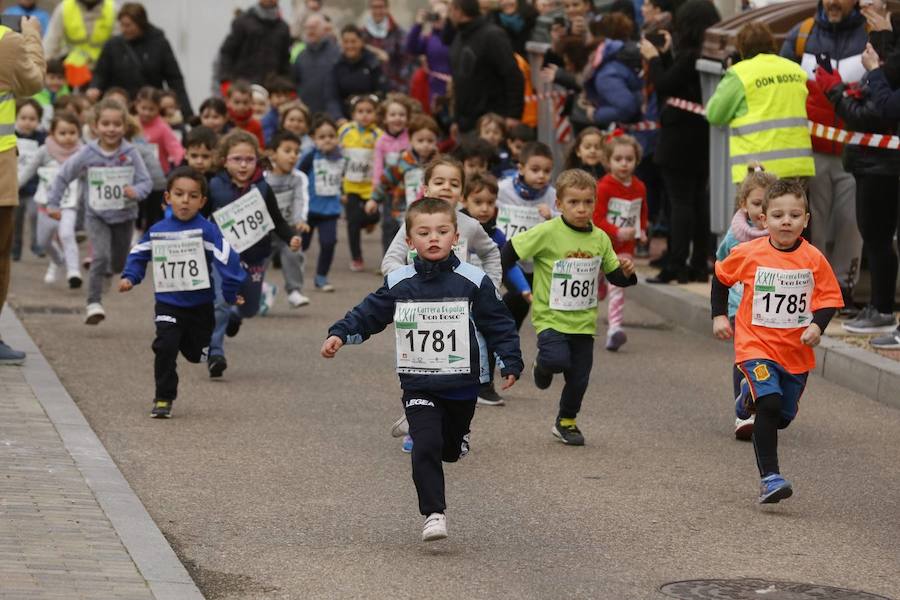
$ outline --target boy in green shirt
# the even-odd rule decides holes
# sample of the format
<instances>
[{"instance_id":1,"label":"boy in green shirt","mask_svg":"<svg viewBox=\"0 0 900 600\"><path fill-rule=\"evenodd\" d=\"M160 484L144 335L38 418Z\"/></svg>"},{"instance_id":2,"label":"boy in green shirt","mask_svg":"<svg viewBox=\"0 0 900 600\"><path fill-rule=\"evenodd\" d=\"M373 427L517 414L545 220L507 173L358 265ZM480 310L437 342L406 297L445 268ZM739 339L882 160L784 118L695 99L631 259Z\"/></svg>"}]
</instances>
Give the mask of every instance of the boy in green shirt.
<instances>
[{"instance_id":1,"label":"boy in green shirt","mask_svg":"<svg viewBox=\"0 0 900 600\"><path fill-rule=\"evenodd\" d=\"M566 382L561 395L559 413L551 432L565 444L584 446L584 438L575 422L588 384L593 361L593 338L596 332L598 295L597 286L601 268L610 284L626 287L637 283L632 262L626 259L619 260L606 233L592 225L597 181L585 171L573 168L560 174L556 182L557 197L556 205L561 215L516 236L503 248L502 259L504 272L519 260L533 260L534 266L532 321L538 335L538 355L532 367L535 384L539 389L548 389L555 373L563 373Z\"/></svg>"}]
</instances>

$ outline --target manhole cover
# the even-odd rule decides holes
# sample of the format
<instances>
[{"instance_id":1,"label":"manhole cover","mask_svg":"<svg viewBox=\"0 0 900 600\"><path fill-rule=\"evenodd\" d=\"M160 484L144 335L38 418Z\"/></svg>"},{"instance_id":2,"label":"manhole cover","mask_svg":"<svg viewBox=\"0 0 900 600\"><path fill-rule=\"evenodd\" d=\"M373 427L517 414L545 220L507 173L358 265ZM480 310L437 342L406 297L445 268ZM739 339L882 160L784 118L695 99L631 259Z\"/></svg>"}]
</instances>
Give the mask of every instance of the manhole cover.
<instances>
[{"instance_id":1,"label":"manhole cover","mask_svg":"<svg viewBox=\"0 0 900 600\"><path fill-rule=\"evenodd\" d=\"M704 600L708 599L727 600L893 600L888 597L865 592L820 585L755 579L737 579L733 580L721 579L719 580L697 580L668 583L660 587L660 591L667 596L683 600Z\"/></svg>"}]
</instances>

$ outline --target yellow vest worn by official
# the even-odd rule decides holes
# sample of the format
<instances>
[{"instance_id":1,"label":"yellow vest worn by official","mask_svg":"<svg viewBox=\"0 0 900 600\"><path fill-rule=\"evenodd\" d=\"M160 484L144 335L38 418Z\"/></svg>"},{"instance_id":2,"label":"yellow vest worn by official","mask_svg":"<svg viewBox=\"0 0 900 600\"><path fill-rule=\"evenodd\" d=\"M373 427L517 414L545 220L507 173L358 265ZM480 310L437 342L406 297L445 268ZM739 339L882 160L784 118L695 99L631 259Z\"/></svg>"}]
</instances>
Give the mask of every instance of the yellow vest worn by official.
<instances>
[{"instance_id":1,"label":"yellow vest worn by official","mask_svg":"<svg viewBox=\"0 0 900 600\"><path fill-rule=\"evenodd\" d=\"M4 152L16 147L15 125L16 117L16 107L15 98L11 89L5 88L0 88L0 152ZM4 26L0 26L0 39L13 30Z\"/></svg>"},{"instance_id":2,"label":"yellow vest worn by official","mask_svg":"<svg viewBox=\"0 0 900 600\"><path fill-rule=\"evenodd\" d=\"M104 44L112 36L116 22L115 5L114 0L103 0L101 14L94 24L93 31L88 35L82 9L77 0L62 0L62 17L64 33L70 50L64 62L67 81L71 87L82 87L91 81L91 68L98 59Z\"/></svg>"},{"instance_id":3,"label":"yellow vest worn by official","mask_svg":"<svg viewBox=\"0 0 900 600\"><path fill-rule=\"evenodd\" d=\"M751 59L737 63L731 68L743 84L748 112L730 122L730 156L733 182L740 183L746 175L748 162L758 161L767 171L781 177L808 177L816 174L806 109L807 89L807 73L794 62L772 54L760 54Z\"/></svg>"}]
</instances>

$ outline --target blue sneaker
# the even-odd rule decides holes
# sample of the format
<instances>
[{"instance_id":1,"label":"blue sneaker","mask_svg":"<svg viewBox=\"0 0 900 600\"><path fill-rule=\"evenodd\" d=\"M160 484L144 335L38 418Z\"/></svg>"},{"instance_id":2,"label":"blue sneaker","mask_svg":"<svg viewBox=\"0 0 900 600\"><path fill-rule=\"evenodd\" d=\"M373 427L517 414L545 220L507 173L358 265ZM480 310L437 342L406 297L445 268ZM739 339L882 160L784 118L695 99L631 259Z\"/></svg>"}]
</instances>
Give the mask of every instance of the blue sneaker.
<instances>
[{"instance_id":1,"label":"blue sneaker","mask_svg":"<svg viewBox=\"0 0 900 600\"><path fill-rule=\"evenodd\" d=\"M411 436L405 435L403 439L401 450L405 453L411 453L413 448L413 440Z\"/></svg>"},{"instance_id":2,"label":"blue sneaker","mask_svg":"<svg viewBox=\"0 0 900 600\"><path fill-rule=\"evenodd\" d=\"M0 365L9 365L14 366L23 365L26 358L26 353L19 351L13 349L0 340Z\"/></svg>"},{"instance_id":3,"label":"blue sneaker","mask_svg":"<svg viewBox=\"0 0 900 600\"><path fill-rule=\"evenodd\" d=\"M750 393L750 387L748 382L745 378L741 380L740 387L740 392L735 400L735 413L737 418L743 421L748 420L754 412L752 404L752 397Z\"/></svg>"},{"instance_id":4,"label":"blue sneaker","mask_svg":"<svg viewBox=\"0 0 900 600\"><path fill-rule=\"evenodd\" d=\"M777 503L784 499L788 498L793 494L791 483L779 474L775 473L762 478L760 486L759 504Z\"/></svg>"}]
</instances>

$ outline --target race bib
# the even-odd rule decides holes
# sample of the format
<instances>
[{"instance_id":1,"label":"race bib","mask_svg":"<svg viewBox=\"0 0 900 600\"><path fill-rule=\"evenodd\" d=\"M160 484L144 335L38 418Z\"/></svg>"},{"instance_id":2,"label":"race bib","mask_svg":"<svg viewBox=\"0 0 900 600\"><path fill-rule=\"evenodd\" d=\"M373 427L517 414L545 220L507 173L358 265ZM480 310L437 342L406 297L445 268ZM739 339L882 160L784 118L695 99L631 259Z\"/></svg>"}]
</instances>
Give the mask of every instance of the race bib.
<instances>
[{"instance_id":1,"label":"race bib","mask_svg":"<svg viewBox=\"0 0 900 600\"><path fill-rule=\"evenodd\" d=\"M344 167L344 160L331 161L323 159L315 159L313 163L315 191L318 196L336 196L340 194Z\"/></svg>"},{"instance_id":2,"label":"race bib","mask_svg":"<svg viewBox=\"0 0 900 600\"><path fill-rule=\"evenodd\" d=\"M203 244L202 229L177 232L151 233L152 260L155 289L157 293L201 290L210 288L209 272Z\"/></svg>"},{"instance_id":3,"label":"race bib","mask_svg":"<svg viewBox=\"0 0 900 600\"><path fill-rule=\"evenodd\" d=\"M49 193L52 185L59 171L59 167L51 166L46 167L41 167L37 169L38 185L34 198L35 203L41 205L47 205L49 200ZM60 208L64 209L75 208L78 202L80 190L79 180L75 179L67 187L60 201Z\"/></svg>"},{"instance_id":4,"label":"race bib","mask_svg":"<svg viewBox=\"0 0 900 600\"><path fill-rule=\"evenodd\" d=\"M572 258L555 261L552 271L549 307L554 310L569 311L583 310L596 307L598 302L597 293L597 285L601 262L600 257L594 258Z\"/></svg>"},{"instance_id":5,"label":"race bib","mask_svg":"<svg viewBox=\"0 0 900 600\"><path fill-rule=\"evenodd\" d=\"M346 160L345 177L348 182L356 183L371 182L372 177L373 157L373 150L361 148L351 148L343 150Z\"/></svg>"},{"instance_id":6,"label":"race bib","mask_svg":"<svg viewBox=\"0 0 900 600\"><path fill-rule=\"evenodd\" d=\"M281 192L275 194L279 210L286 220L290 221L292 217L293 207L294 190L288 188L288 190Z\"/></svg>"},{"instance_id":7,"label":"race bib","mask_svg":"<svg viewBox=\"0 0 900 600\"><path fill-rule=\"evenodd\" d=\"M88 200L90 207L96 211L121 210L125 208L128 200L124 193L124 188L132 184L134 175L134 167L129 166L121 167L92 167L88 169L88 183L89 187Z\"/></svg>"},{"instance_id":8,"label":"race bib","mask_svg":"<svg viewBox=\"0 0 900 600\"><path fill-rule=\"evenodd\" d=\"M454 252L461 262L466 263L468 262L468 240L461 240L451 248L453 252ZM407 259L407 264L412 264L415 258L418 254L415 249L409 249Z\"/></svg>"},{"instance_id":9,"label":"race bib","mask_svg":"<svg viewBox=\"0 0 900 600\"><path fill-rule=\"evenodd\" d=\"M395 323L397 372L408 374L441 375L471 372L469 345L469 307L467 299L438 301L397 301L394 318Z\"/></svg>"},{"instance_id":10,"label":"race bib","mask_svg":"<svg viewBox=\"0 0 900 600\"><path fill-rule=\"evenodd\" d=\"M265 237L270 231L274 230L274 224L269 214L263 197L259 190L254 187L248 193L213 213L213 217L229 244L239 253L253 246Z\"/></svg>"},{"instance_id":11,"label":"race bib","mask_svg":"<svg viewBox=\"0 0 900 600\"><path fill-rule=\"evenodd\" d=\"M16 138L16 144L18 153L17 164L20 168L28 164L32 158L36 155L39 149L38 141L24 138Z\"/></svg>"},{"instance_id":12,"label":"race bib","mask_svg":"<svg viewBox=\"0 0 900 600\"><path fill-rule=\"evenodd\" d=\"M757 267L754 281L752 311L752 324L764 327L783 329L805 327L812 321L812 315L810 308L814 284L813 271L806 269L789 270L761 267Z\"/></svg>"},{"instance_id":13,"label":"race bib","mask_svg":"<svg viewBox=\"0 0 900 600\"><path fill-rule=\"evenodd\" d=\"M526 231L532 227L545 221L545 220L540 214L537 207L531 207L508 205L499 205L498 210L497 224L502 230L507 240L511 239L515 236Z\"/></svg>"},{"instance_id":14,"label":"race bib","mask_svg":"<svg viewBox=\"0 0 900 600\"><path fill-rule=\"evenodd\" d=\"M640 230L642 201L640 199L634 200L627 200L619 198L610 198L608 204L607 221L618 228L630 227L635 229L635 238L640 238L641 234Z\"/></svg>"},{"instance_id":15,"label":"race bib","mask_svg":"<svg viewBox=\"0 0 900 600\"><path fill-rule=\"evenodd\" d=\"M419 168L408 170L404 175L404 181L406 204L407 207L411 206L418 198L419 191L422 185L424 176L424 171Z\"/></svg>"}]
</instances>

